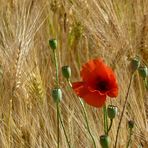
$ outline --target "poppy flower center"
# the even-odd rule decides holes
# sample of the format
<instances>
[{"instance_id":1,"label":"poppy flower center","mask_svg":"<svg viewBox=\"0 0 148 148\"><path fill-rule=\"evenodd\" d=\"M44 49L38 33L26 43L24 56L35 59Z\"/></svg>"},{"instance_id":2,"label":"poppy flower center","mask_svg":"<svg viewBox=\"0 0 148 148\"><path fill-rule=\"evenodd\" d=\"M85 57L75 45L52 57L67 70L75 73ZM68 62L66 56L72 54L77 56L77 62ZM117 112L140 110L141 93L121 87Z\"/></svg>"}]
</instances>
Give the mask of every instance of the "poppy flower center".
<instances>
[{"instance_id":1,"label":"poppy flower center","mask_svg":"<svg viewBox=\"0 0 148 148\"><path fill-rule=\"evenodd\" d=\"M97 83L97 90L101 91L105 91L109 90L108 84L109 83L105 81L101 81Z\"/></svg>"}]
</instances>

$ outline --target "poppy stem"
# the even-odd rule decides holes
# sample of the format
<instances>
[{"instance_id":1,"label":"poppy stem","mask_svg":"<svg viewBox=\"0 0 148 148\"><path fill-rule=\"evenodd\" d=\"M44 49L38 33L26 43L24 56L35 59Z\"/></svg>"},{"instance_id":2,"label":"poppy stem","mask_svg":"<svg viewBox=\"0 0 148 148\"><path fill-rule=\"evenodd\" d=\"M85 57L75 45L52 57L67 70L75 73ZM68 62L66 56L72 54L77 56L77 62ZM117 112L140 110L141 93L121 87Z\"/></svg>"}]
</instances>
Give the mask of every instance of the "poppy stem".
<instances>
[{"instance_id":1,"label":"poppy stem","mask_svg":"<svg viewBox=\"0 0 148 148\"><path fill-rule=\"evenodd\" d=\"M58 101L56 105L57 109L57 148L59 148L59 143L60 139L59 132L59 104Z\"/></svg>"},{"instance_id":2,"label":"poppy stem","mask_svg":"<svg viewBox=\"0 0 148 148\"><path fill-rule=\"evenodd\" d=\"M58 61L56 51L53 51L54 55L54 59L56 71L56 80L55 80L57 88L59 85L59 80L58 76L59 72L58 67Z\"/></svg>"},{"instance_id":3,"label":"poppy stem","mask_svg":"<svg viewBox=\"0 0 148 148\"><path fill-rule=\"evenodd\" d=\"M104 132L107 136L108 132L108 123L107 116L107 112L106 103L103 108L104 120Z\"/></svg>"},{"instance_id":4,"label":"poppy stem","mask_svg":"<svg viewBox=\"0 0 148 148\"><path fill-rule=\"evenodd\" d=\"M117 131L116 137L115 144L114 148L118 147L117 146L118 139L120 127L122 122L123 117L125 109L126 109L126 106L129 94L131 85L132 84L132 80L134 75L134 72L131 76L128 88L125 100L124 105L122 110L121 115L118 126Z\"/></svg>"},{"instance_id":5,"label":"poppy stem","mask_svg":"<svg viewBox=\"0 0 148 148\"><path fill-rule=\"evenodd\" d=\"M84 117L86 122L86 126L91 138L93 142L94 148L96 148L96 144L93 136L90 129L88 121L87 114L85 107L80 97L79 99L80 103L83 109Z\"/></svg>"},{"instance_id":6,"label":"poppy stem","mask_svg":"<svg viewBox=\"0 0 148 148\"><path fill-rule=\"evenodd\" d=\"M59 132L60 132L59 129L60 128L59 121L59 102L56 103L57 117L57 148L59 148L60 137ZM56 87L60 86L59 85L58 72L58 62L57 55L55 50L53 50L54 57L54 61L56 70L56 81L55 79Z\"/></svg>"},{"instance_id":7,"label":"poppy stem","mask_svg":"<svg viewBox=\"0 0 148 148\"><path fill-rule=\"evenodd\" d=\"M113 119L110 119L110 124L107 131L107 136L108 134L111 129L113 121Z\"/></svg>"},{"instance_id":8,"label":"poppy stem","mask_svg":"<svg viewBox=\"0 0 148 148\"><path fill-rule=\"evenodd\" d=\"M132 130L133 129L130 129L129 134L129 140L128 140L126 148L129 148L131 142Z\"/></svg>"},{"instance_id":9,"label":"poppy stem","mask_svg":"<svg viewBox=\"0 0 148 148\"><path fill-rule=\"evenodd\" d=\"M60 111L59 100L56 102L57 117L57 148L59 148L60 142L60 123L61 123L64 133L67 143L69 148L71 147L70 144L69 139L68 141L68 136L67 136L65 128L61 117ZM59 88L59 79L58 74L59 76L59 69L58 71L59 66L58 63L58 59L57 55L56 50L53 50L54 61L56 72L56 77L55 84L56 82L56 87Z\"/></svg>"},{"instance_id":10,"label":"poppy stem","mask_svg":"<svg viewBox=\"0 0 148 148\"><path fill-rule=\"evenodd\" d=\"M84 111L82 111L84 115L84 118L86 123L86 127L91 138L92 139L94 148L96 148L96 145L95 140L91 132L89 125L87 116L87 112L84 105L83 101L81 100L82 99L78 97L81 105L82 106L82 110ZM69 87L72 88L72 85L69 79L68 81Z\"/></svg>"},{"instance_id":11,"label":"poppy stem","mask_svg":"<svg viewBox=\"0 0 148 148\"><path fill-rule=\"evenodd\" d=\"M68 137L64 126L60 112L60 108L58 106L58 114L59 118L58 118L62 126L64 133L67 143L68 147L71 148L70 143L68 139Z\"/></svg>"},{"instance_id":12,"label":"poppy stem","mask_svg":"<svg viewBox=\"0 0 148 148\"><path fill-rule=\"evenodd\" d=\"M56 103L57 115L57 148L59 148L60 138L60 133L59 135L60 131L60 123L61 123L64 133L67 143L68 147L71 148L70 143L68 139L68 137L63 123L60 112L59 102ZM53 51L54 57L54 59L56 71L56 80L55 81L57 89L59 86L59 82L58 73L59 75L58 66L58 60L57 55L55 50Z\"/></svg>"}]
</instances>

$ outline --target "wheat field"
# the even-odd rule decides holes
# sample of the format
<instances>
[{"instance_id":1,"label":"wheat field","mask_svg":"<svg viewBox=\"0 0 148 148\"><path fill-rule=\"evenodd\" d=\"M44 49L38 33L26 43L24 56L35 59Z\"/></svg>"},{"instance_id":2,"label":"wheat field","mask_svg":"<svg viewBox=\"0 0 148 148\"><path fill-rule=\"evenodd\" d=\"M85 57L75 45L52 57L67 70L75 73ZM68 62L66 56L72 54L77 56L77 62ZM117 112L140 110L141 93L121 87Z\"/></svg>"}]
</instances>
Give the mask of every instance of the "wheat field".
<instances>
[{"instance_id":1,"label":"wheat field","mask_svg":"<svg viewBox=\"0 0 148 148\"><path fill-rule=\"evenodd\" d=\"M107 104L111 103L118 106L118 114L114 121L110 134L111 140L111 148L113 148L119 119L124 102L131 74L129 66L131 58L138 55L144 65L148 65L148 0L0 0L0 148L57 148L57 131L56 106L51 95L51 91L54 87L55 75L55 68L53 60L53 53L48 43L49 39L56 38L58 42L57 55L59 63L59 76L60 86L63 93L63 97L60 106L61 114L66 131L72 148L93 148L92 142L86 127L82 112L82 108L74 92L69 87L62 75L61 67L65 65L70 65L72 72L71 82L81 80L80 74L80 70L83 64L90 59L102 57L107 64L111 66L116 74L119 86L119 96L115 99L108 99ZM127 123L131 119L135 121L135 125L132 137L132 148L148 148L148 92L145 87L142 79L136 71L131 88L126 109L121 126L118 142L118 148L125 148L128 138L129 133ZM97 146L97 148L100 148L99 138L103 133L103 117L102 108L94 108L84 103L87 113L89 125ZM60 148L68 148L61 124L60 126Z\"/></svg>"}]
</instances>

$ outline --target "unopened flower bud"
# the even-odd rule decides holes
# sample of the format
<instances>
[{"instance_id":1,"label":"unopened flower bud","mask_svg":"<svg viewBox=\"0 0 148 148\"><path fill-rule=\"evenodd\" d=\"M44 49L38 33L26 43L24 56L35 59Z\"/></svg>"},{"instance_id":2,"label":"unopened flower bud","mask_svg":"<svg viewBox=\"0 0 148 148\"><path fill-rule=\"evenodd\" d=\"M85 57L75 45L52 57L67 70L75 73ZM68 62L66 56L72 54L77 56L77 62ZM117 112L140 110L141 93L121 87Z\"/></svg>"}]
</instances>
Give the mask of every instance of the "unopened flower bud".
<instances>
[{"instance_id":1,"label":"unopened flower bud","mask_svg":"<svg viewBox=\"0 0 148 148\"><path fill-rule=\"evenodd\" d=\"M100 143L102 148L109 148L110 143L110 139L109 136L105 135L101 135L103 136L100 136Z\"/></svg>"},{"instance_id":2,"label":"unopened flower bud","mask_svg":"<svg viewBox=\"0 0 148 148\"><path fill-rule=\"evenodd\" d=\"M71 77L71 68L68 66L63 66L62 69L62 73L65 78L68 79Z\"/></svg>"},{"instance_id":3,"label":"unopened flower bud","mask_svg":"<svg viewBox=\"0 0 148 148\"><path fill-rule=\"evenodd\" d=\"M128 126L131 130L134 126L135 122L133 120L129 120L131 121L128 121Z\"/></svg>"},{"instance_id":4,"label":"unopened flower bud","mask_svg":"<svg viewBox=\"0 0 148 148\"><path fill-rule=\"evenodd\" d=\"M54 88L52 91L52 96L55 102L57 103L61 101L62 97L62 92L60 88Z\"/></svg>"},{"instance_id":5,"label":"unopened flower bud","mask_svg":"<svg viewBox=\"0 0 148 148\"><path fill-rule=\"evenodd\" d=\"M115 118L115 117L117 114L118 109L117 106L111 105L109 105L107 109L107 113L109 118L111 119Z\"/></svg>"},{"instance_id":6,"label":"unopened flower bud","mask_svg":"<svg viewBox=\"0 0 148 148\"><path fill-rule=\"evenodd\" d=\"M139 58L135 57L137 58L132 59L131 64L132 71L136 71L139 67L140 66L140 62Z\"/></svg>"},{"instance_id":7,"label":"unopened flower bud","mask_svg":"<svg viewBox=\"0 0 148 148\"><path fill-rule=\"evenodd\" d=\"M144 67L140 67L138 70L140 75L144 80L148 75L148 69L145 65Z\"/></svg>"},{"instance_id":8,"label":"unopened flower bud","mask_svg":"<svg viewBox=\"0 0 148 148\"><path fill-rule=\"evenodd\" d=\"M49 44L51 48L51 49L55 50L57 47L57 40L55 39L51 39L50 41L49 39Z\"/></svg>"}]
</instances>

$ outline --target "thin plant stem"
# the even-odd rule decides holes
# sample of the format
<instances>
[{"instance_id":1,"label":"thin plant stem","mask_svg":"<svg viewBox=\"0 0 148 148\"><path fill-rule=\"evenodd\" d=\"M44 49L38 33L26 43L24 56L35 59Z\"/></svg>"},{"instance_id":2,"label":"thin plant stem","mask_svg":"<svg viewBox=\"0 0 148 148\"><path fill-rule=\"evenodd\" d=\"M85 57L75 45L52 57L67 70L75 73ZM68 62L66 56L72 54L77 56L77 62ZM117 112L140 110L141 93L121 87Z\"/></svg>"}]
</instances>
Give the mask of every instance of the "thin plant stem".
<instances>
[{"instance_id":1,"label":"thin plant stem","mask_svg":"<svg viewBox=\"0 0 148 148\"><path fill-rule=\"evenodd\" d=\"M87 112L83 103L81 99L81 98L78 97L81 105L82 107L83 112L85 121L86 123L86 127L91 138L92 139L94 148L96 148L96 145L95 140L91 132L88 121ZM71 89L72 85L69 79L68 82L69 86Z\"/></svg>"},{"instance_id":2,"label":"thin plant stem","mask_svg":"<svg viewBox=\"0 0 148 148\"><path fill-rule=\"evenodd\" d=\"M90 136L93 142L94 148L96 148L96 144L93 136L90 129L88 121L87 114L85 107L80 97L79 99L80 103L83 109L84 116L86 124L87 129Z\"/></svg>"},{"instance_id":3,"label":"thin plant stem","mask_svg":"<svg viewBox=\"0 0 148 148\"><path fill-rule=\"evenodd\" d=\"M57 115L57 148L59 148L60 139L59 130L60 126L59 128L60 124L59 126L59 102L56 103ZM58 72L58 62L56 52L57 51L53 50L54 57L54 61L56 70L56 81L55 79L56 87L60 86L59 85Z\"/></svg>"},{"instance_id":4,"label":"thin plant stem","mask_svg":"<svg viewBox=\"0 0 148 148\"><path fill-rule=\"evenodd\" d=\"M67 143L69 148L71 147L69 142L68 137L66 133L66 131L61 117L60 112L59 102L57 102L56 106L57 104L56 108L57 106L57 147L59 148L60 138L59 131L60 133L60 123L61 123L64 133ZM59 87L59 82L58 73L59 75L58 66L58 60L57 55L55 50L53 50L54 55L54 59L56 71L56 82L55 80L56 84L56 87Z\"/></svg>"},{"instance_id":5,"label":"thin plant stem","mask_svg":"<svg viewBox=\"0 0 148 148\"><path fill-rule=\"evenodd\" d=\"M128 88L127 93L125 99L124 105L122 110L121 115L118 126L116 136L115 144L114 148L118 147L117 146L118 139L120 127L122 122L123 117L126 106L129 94L131 85L132 84L132 80L134 75L134 72L131 76Z\"/></svg>"},{"instance_id":6,"label":"thin plant stem","mask_svg":"<svg viewBox=\"0 0 148 148\"><path fill-rule=\"evenodd\" d=\"M133 129L130 129L129 138L129 140L128 140L126 148L129 148L131 142L132 130Z\"/></svg>"},{"instance_id":7,"label":"thin plant stem","mask_svg":"<svg viewBox=\"0 0 148 148\"><path fill-rule=\"evenodd\" d=\"M59 119L63 129L66 140L69 148L71 148L70 143L68 139L68 137L64 126L60 112L60 109L58 109L59 115Z\"/></svg>"},{"instance_id":8,"label":"thin plant stem","mask_svg":"<svg viewBox=\"0 0 148 148\"><path fill-rule=\"evenodd\" d=\"M104 133L107 134L108 132L108 127L107 114L106 103L103 108L104 120Z\"/></svg>"},{"instance_id":9,"label":"thin plant stem","mask_svg":"<svg viewBox=\"0 0 148 148\"><path fill-rule=\"evenodd\" d=\"M59 132L59 127L60 129L59 125L60 127L59 122L59 104L58 101L56 105L57 109L57 148L59 148L60 137Z\"/></svg>"},{"instance_id":10,"label":"thin plant stem","mask_svg":"<svg viewBox=\"0 0 148 148\"><path fill-rule=\"evenodd\" d=\"M56 84L57 88L59 86L59 82L58 73L59 75L58 66L58 62L57 55L55 51L56 50L53 51L54 55L54 59L56 71L56 82L55 80Z\"/></svg>"},{"instance_id":11,"label":"thin plant stem","mask_svg":"<svg viewBox=\"0 0 148 148\"><path fill-rule=\"evenodd\" d=\"M107 131L107 136L108 134L111 129L113 121L113 119L110 119L110 124Z\"/></svg>"}]
</instances>

